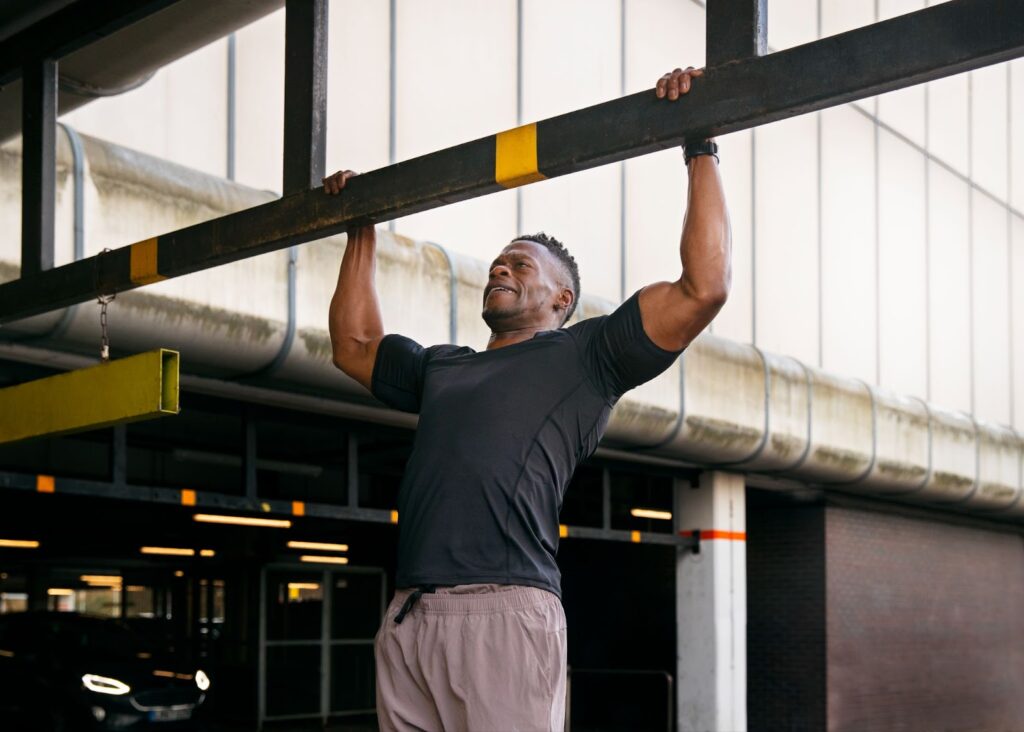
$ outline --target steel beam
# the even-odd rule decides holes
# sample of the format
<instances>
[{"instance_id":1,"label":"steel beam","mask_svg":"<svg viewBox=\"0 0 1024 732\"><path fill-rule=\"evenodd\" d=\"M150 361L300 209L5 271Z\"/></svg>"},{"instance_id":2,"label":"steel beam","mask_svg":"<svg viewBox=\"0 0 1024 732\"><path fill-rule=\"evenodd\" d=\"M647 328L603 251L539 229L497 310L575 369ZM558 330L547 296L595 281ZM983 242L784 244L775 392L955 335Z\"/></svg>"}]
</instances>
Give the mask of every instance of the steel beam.
<instances>
[{"instance_id":1,"label":"steel beam","mask_svg":"<svg viewBox=\"0 0 1024 732\"><path fill-rule=\"evenodd\" d=\"M44 19L21 31L0 43L0 87L21 75L25 59L44 57L58 59L71 53L172 4L177 0L104 0L100 3L93 0L78 0L49 15Z\"/></svg>"},{"instance_id":2,"label":"steel beam","mask_svg":"<svg viewBox=\"0 0 1024 732\"><path fill-rule=\"evenodd\" d=\"M732 61L761 56L767 54L767 0L708 0L706 8L706 66L715 66Z\"/></svg>"},{"instance_id":3,"label":"steel beam","mask_svg":"<svg viewBox=\"0 0 1024 732\"><path fill-rule=\"evenodd\" d=\"M158 348L152 351L82 369L28 382L0 390L0 444L36 437L60 435L178 413L179 353Z\"/></svg>"},{"instance_id":4,"label":"steel beam","mask_svg":"<svg viewBox=\"0 0 1024 732\"><path fill-rule=\"evenodd\" d=\"M114 290L119 292L341 232L351 223L379 222L539 180L572 173L681 144L685 139L730 133L1019 57L1024 54L1024 4L1016 0L951 0L926 9L772 54L709 67L687 96L675 104L656 99L649 90L388 166L353 178L342 196L327 197L319 189L302 192L0 286L0 324L74 304Z\"/></svg>"},{"instance_id":5,"label":"steel beam","mask_svg":"<svg viewBox=\"0 0 1024 732\"><path fill-rule=\"evenodd\" d=\"M57 90L57 63L51 59L33 60L26 63L23 74L22 103L23 156L22 169L21 277L31 276L52 268L54 262L55 167Z\"/></svg>"},{"instance_id":6,"label":"steel beam","mask_svg":"<svg viewBox=\"0 0 1024 732\"><path fill-rule=\"evenodd\" d=\"M328 0L286 0L286 15L283 189L284 195L306 191L321 184L324 173L326 150L328 17Z\"/></svg>"},{"instance_id":7,"label":"steel beam","mask_svg":"<svg viewBox=\"0 0 1024 732\"><path fill-rule=\"evenodd\" d=\"M386 524L396 524L397 512L384 509L355 508L336 504L300 502L271 498L252 498L222 493L137 485L117 485L113 483L81 479L0 472L0 490L9 489L33 492L44 492L39 487L42 481L49 486L45 493L114 499L184 507L196 511L247 513L270 518L299 518L304 517ZM670 545L691 550L698 542L691 536L619 530L608 530L591 527L561 526L563 537L580 538L635 543ZM297 510L297 504L301 504L301 511Z\"/></svg>"}]
</instances>

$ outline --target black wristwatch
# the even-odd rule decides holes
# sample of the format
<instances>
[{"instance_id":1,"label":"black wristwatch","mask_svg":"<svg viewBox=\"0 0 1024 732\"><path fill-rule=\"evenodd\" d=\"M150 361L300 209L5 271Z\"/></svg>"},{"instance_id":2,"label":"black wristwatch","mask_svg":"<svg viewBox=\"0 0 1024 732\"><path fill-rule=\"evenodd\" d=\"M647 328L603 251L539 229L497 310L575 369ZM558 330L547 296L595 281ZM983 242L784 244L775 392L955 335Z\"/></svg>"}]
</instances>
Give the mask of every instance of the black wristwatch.
<instances>
[{"instance_id":1,"label":"black wristwatch","mask_svg":"<svg viewBox=\"0 0 1024 732\"><path fill-rule=\"evenodd\" d=\"M684 161L687 166L692 158L703 155L711 155L715 157L716 163L719 162L718 154L718 147L716 143L710 140L704 140L686 143L684 150Z\"/></svg>"}]
</instances>

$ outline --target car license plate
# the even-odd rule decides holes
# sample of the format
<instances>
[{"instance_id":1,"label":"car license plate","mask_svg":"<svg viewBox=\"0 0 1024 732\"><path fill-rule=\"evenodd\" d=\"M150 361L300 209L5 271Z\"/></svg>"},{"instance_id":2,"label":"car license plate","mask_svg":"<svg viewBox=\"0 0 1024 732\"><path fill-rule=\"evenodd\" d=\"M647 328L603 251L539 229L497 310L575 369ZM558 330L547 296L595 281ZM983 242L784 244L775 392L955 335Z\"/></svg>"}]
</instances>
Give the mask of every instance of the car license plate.
<instances>
[{"instance_id":1,"label":"car license plate","mask_svg":"<svg viewBox=\"0 0 1024 732\"><path fill-rule=\"evenodd\" d=\"M165 709L158 709L150 710L149 715L150 721L159 722L179 721L191 719L192 709L188 708L167 708Z\"/></svg>"}]
</instances>

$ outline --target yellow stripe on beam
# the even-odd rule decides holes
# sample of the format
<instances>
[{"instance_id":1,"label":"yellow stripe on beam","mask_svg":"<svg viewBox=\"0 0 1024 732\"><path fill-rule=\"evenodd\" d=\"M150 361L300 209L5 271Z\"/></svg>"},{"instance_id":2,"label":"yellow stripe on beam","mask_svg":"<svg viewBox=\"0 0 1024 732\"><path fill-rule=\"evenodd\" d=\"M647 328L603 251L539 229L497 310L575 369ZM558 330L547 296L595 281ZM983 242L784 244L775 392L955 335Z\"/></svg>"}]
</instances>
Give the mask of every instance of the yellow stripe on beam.
<instances>
[{"instance_id":1,"label":"yellow stripe on beam","mask_svg":"<svg viewBox=\"0 0 1024 732\"><path fill-rule=\"evenodd\" d=\"M167 279L158 273L158 238L151 238L131 245L130 253L130 278L133 283L140 285L145 285Z\"/></svg>"},{"instance_id":2,"label":"yellow stripe on beam","mask_svg":"<svg viewBox=\"0 0 1024 732\"><path fill-rule=\"evenodd\" d=\"M641 532L637 530L632 530L630 538L633 543L641 543Z\"/></svg>"},{"instance_id":3,"label":"yellow stripe on beam","mask_svg":"<svg viewBox=\"0 0 1024 732\"><path fill-rule=\"evenodd\" d=\"M36 437L53 436L178 413L179 355L176 351L159 349L88 368L0 389L0 444Z\"/></svg>"},{"instance_id":4,"label":"yellow stripe on beam","mask_svg":"<svg viewBox=\"0 0 1024 732\"><path fill-rule=\"evenodd\" d=\"M506 188L513 188L547 178L539 170L538 163L536 122L496 134L495 181Z\"/></svg>"}]
</instances>

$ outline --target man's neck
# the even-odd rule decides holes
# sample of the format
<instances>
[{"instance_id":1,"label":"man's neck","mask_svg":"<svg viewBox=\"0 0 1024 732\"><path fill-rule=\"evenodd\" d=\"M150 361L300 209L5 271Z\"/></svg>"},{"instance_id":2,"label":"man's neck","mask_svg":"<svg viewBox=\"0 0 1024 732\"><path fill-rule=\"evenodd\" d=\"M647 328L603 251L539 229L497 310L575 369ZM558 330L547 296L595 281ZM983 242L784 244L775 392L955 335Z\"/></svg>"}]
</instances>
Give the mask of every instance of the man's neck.
<instances>
[{"instance_id":1,"label":"man's neck","mask_svg":"<svg viewBox=\"0 0 1024 732\"><path fill-rule=\"evenodd\" d=\"M538 333L551 328L535 326L529 327L497 332L492 330L486 350L493 350L532 339Z\"/></svg>"}]
</instances>

